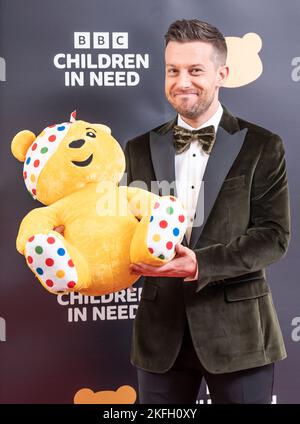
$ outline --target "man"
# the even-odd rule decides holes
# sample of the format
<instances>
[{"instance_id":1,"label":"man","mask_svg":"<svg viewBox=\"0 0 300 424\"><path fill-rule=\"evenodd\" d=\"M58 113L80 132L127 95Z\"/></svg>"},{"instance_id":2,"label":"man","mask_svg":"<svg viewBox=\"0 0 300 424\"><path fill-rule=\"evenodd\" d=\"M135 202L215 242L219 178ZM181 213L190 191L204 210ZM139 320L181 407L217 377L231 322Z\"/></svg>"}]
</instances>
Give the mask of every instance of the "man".
<instances>
[{"instance_id":1,"label":"man","mask_svg":"<svg viewBox=\"0 0 300 424\"><path fill-rule=\"evenodd\" d=\"M226 44L223 35L212 25L196 20L181 20L173 23L167 32L165 53L166 69L165 91L168 100L178 114L176 119L128 142L125 149L129 182L142 179L151 188L151 181L176 181L176 195L187 206L190 222L183 245L176 245L176 258L159 268L143 264L131 264L131 272L146 277L134 326L132 362L138 369L140 403L195 403L202 378L206 379L213 403L271 403L274 362L285 358L286 353L269 286L266 281L264 268L282 257L286 251L289 239L289 205L284 152L281 139L270 131L233 116L219 103L218 94L229 72L226 62ZM203 202L205 216L199 224Z\"/></svg>"}]
</instances>

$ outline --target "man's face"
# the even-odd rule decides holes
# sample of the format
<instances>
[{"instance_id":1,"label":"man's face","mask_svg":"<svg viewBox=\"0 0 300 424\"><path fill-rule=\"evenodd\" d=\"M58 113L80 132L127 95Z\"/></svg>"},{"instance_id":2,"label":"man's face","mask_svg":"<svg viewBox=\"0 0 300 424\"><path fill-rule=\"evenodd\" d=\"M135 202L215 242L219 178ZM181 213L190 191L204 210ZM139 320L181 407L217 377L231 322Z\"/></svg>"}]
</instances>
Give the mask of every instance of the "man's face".
<instances>
[{"instance_id":1,"label":"man's face","mask_svg":"<svg viewBox=\"0 0 300 424\"><path fill-rule=\"evenodd\" d=\"M218 65L215 58L215 53L212 45L201 41L181 42L170 41L166 47L165 52L166 71L165 84L165 91L168 101L181 116L192 120L197 118L207 111L212 104L216 103L218 96L218 90L227 74L226 67Z\"/></svg>"}]
</instances>

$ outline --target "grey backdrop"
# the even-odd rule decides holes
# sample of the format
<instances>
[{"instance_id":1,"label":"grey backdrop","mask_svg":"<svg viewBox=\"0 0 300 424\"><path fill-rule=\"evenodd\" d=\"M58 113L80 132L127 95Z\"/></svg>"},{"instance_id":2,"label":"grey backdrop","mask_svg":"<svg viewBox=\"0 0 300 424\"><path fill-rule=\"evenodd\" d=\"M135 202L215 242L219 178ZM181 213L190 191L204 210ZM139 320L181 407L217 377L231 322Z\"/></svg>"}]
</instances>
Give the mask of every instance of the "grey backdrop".
<instances>
[{"instance_id":1,"label":"grey backdrop","mask_svg":"<svg viewBox=\"0 0 300 424\"><path fill-rule=\"evenodd\" d=\"M285 2L278 0L184 0L85 0L30 0L24 1L0 0L0 144L1 196L0 219L1 224L0 279L0 403L72 403L75 393L85 386L95 391L114 390L125 384L137 388L135 373L129 362L130 341L132 321L130 317L103 320L91 318L92 309L101 305L110 306L114 314L118 305L138 304L134 300L125 302L100 299L101 304L88 303L71 307L59 304L55 298L44 290L27 267L23 258L15 251L15 239L20 221L27 212L38 205L28 194L22 179L22 167L10 154L10 140L20 129L29 129L37 133L49 124L68 120L71 111L77 108L78 118L93 122L101 122L111 126L114 135L124 147L128 139L171 118L173 114L164 97L163 36L169 24L177 18L198 18L213 23L227 36L242 36L248 32L257 32L263 40L263 46L260 55L264 68L263 74L254 82L241 88L223 89L221 99L232 113L261 125L281 135L285 143L292 208L292 239L287 256L268 270L269 279L288 351L288 359L277 364L274 391L277 403L300 403L300 301L298 245L300 237L297 219L300 211L298 182L300 153L299 140L300 79L297 65L300 54L300 0ZM140 84L133 87L92 87L88 86L64 87L63 71L55 68L53 58L59 52L70 53L138 53L150 55L150 69L138 69ZM74 50L73 32L127 32L129 39L128 50ZM68 322L68 316L76 307L85 308L88 316L87 321ZM207 397L203 388L200 397L206 403Z\"/></svg>"}]
</instances>

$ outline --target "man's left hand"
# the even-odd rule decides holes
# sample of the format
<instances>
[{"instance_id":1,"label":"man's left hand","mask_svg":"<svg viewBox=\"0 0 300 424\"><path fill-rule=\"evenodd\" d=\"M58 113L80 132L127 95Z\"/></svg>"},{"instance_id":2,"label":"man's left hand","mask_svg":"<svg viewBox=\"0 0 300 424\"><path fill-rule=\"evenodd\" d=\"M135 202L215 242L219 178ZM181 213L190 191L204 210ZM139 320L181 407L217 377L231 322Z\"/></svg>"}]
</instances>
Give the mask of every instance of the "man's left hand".
<instances>
[{"instance_id":1,"label":"man's left hand","mask_svg":"<svg viewBox=\"0 0 300 424\"><path fill-rule=\"evenodd\" d=\"M130 269L133 274L146 276L167 277L176 277L181 278L192 277L196 275L197 269L197 262L195 253L190 249L181 245L182 244L176 244L175 248L176 256L169 262L161 266L157 267L142 263L130 264Z\"/></svg>"}]
</instances>

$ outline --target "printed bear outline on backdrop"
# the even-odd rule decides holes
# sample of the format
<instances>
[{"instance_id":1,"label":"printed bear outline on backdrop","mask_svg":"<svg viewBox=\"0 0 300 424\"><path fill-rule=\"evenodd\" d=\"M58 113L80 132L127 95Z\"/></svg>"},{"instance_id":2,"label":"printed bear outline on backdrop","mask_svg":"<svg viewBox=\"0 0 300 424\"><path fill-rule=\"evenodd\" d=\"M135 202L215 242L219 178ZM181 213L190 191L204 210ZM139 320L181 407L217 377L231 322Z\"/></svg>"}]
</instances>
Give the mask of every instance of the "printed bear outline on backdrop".
<instances>
[{"instance_id":1,"label":"printed bear outline on backdrop","mask_svg":"<svg viewBox=\"0 0 300 424\"><path fill-rule=\"evenodd\" d=\"M117 390L113 391L113 390L100 391L96 392L88 388L83 388L77 391L74 397L74 404L134 404L136 400L137 396L136 392L134 388L128 385L123 385L125 386L120 386Z\"/></svg>"},{"instance_id":2,"label":"printed bear outline on backdrop","mask_svg":"<svg viewBox=\"0 0 300 424\"><path fill-rule=\"evenodd\" d=\"M223 87L232 88L241 87L253 82L260 77L263 71L263 65L259 53L262 47L262 38L256 33L249 32L242 37L225 37L228 50L227 61L226 63L229 68L229 75Z\"/></svg>"}]
</instances>

